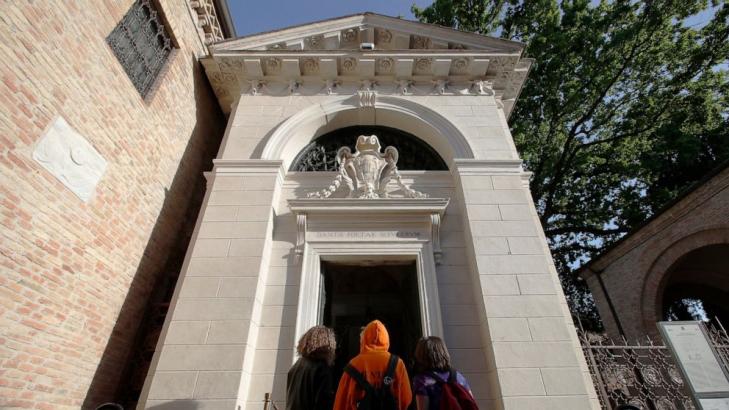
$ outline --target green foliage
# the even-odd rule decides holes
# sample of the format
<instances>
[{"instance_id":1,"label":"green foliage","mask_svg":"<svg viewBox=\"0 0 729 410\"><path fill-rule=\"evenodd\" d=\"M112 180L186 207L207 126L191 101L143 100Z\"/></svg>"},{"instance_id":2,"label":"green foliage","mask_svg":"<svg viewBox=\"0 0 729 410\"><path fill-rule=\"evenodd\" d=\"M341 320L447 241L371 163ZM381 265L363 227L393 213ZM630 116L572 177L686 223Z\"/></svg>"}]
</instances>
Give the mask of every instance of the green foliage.
<instances>
[{"instance_id":1,"label":"green foliage","mask_svg":"<svg viewBox=\"0 0 729 410\"><path fill-rule=\"evenodd\" d=\"M436 0L429 8L412 10L419 20L526 42L525 56L536 59L509 122L521 156L534 174L530 187L573 311L594 326L599 326L592 299L583 282L573 274L572 270L649 217L680 192L729 157L729 91L726 69L729 58L729 5L720 1L682 0L592 2L585 0L478 1ZM690 27L686 20L700 13L710 21Z\"/></svg>"}]
</instances>

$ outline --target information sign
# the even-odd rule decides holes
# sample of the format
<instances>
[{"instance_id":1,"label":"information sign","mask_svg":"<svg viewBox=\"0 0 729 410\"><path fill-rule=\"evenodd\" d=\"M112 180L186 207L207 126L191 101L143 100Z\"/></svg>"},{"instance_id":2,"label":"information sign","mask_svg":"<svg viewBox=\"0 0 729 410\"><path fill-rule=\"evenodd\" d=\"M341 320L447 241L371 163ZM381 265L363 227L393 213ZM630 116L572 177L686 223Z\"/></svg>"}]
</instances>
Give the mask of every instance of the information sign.
<instances>
[{"instance_id":1,"label":"information sign","mask_svg":"<svg viewBox=\"0 0 729 410\"><path fill-rule=\"evenodd\" d=\"M710 342L708 335L703 325L697 321L658 322L662 336L674 355L684 377L690 386L692 395L702 410L729 410L729 378Z\"/></svg>"}]
</instances>

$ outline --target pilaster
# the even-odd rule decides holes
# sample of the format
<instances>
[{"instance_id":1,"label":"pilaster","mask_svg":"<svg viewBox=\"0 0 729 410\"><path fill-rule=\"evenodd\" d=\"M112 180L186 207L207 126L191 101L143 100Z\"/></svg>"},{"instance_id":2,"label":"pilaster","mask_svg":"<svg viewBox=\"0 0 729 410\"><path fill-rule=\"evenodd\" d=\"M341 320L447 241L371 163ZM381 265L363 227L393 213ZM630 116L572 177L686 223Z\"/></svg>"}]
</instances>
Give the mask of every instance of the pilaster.
<instances>
[{"instance_id":1,"label":"pilaster","mask_svg":"<svg viewBox=\"0 0 729 410\"><path fill-rule=\"evenodd\" d=\"M476 301L481 305L480 325L483 348L487 355L487 362L495 408L512 409L537 408L558 408L583 409L599 407L561 288L526 181L528 174L523 171L520 160L462 160L455 160L453 172L456 183L456 190L461 199L467 255L470 261Z\"/></svg>"},{"instance_id":2,"label":"pilaster","mask_svg":"<svg viewBox=\"0 0 729 410\"><path fill-rule=\"evenodd\" d=\"M213 171L206 174L209 186L170 308L139 408L149 408L173 402L175 406L209 406L213 408L234 408L237 403L244 403L247 395L261 315L261 308L270 252L273 223L272 205L277 202L282 179L281 161L245 160L241 161L215 160Z\"/></svg>"}]
</instances>

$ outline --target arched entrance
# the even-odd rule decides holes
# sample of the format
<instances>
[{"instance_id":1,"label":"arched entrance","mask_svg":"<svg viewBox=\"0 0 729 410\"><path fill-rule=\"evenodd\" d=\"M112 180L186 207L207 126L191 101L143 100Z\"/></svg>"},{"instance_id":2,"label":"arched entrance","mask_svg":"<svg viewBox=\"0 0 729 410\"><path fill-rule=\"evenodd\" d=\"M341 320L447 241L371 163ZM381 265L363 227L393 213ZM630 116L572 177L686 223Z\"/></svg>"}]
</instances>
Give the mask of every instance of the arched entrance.
<instances>
[{"instance_id":1,"label":"arched entrance","mask_svg":"<svg viewBox=\"0 0 729 410\"><path fill-rule=\"evenodd\" d=\"M712 315L724 319L723 323L729 321L726 301L729 297L729 229L710 229L687 235L670 245L656 258L646 276L642 296L642 314L644 327L650 333L657 334L656 322L671 319L711 318Z\"/></svg>"},{"instance_id":2,"label":"arched entrance","mask_svg":"<svg viewBox=\"0 0 729 410\"><path fill-rule=\"evenodd\" d=\"M662 320L718 320L723 323L729 323L729 258L729 244L716 244L706 246L690 251L671 266L662 286Z\"/></svg>"}]
</instances>

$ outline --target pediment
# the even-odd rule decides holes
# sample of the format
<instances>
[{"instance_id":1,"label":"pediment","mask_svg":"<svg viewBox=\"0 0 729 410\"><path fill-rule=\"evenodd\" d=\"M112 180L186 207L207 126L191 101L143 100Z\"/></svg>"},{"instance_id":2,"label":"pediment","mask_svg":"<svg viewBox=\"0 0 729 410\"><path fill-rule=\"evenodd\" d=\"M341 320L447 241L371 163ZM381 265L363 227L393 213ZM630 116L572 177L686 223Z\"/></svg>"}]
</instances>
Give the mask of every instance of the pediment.
<instances>
[{"instance_id":1,"label":"pediment","mask_svg":"<svg viewBox=\"0 0 729 410\"><path fill-rule=\"evenodd\" d=\"M216 43L211 47L215 51L224 51L307 50L311 51L332 50L359 50L362 43L374 44L374 50L474 50L496 53L506 53L521 52L523 44L518 42L466 32L440 26L405 20L372 13L354 15L331 19L253 35Z\"/></svg>"},{"instance_id":2,"label":"pediment","mask_svg":"<svg viewBox=\"0 0 729 410\"><path fill-rule=\"evenodd\" d=\"M210 56L201 60L213 89L224 112L228 113L234 101L240 94L301 95L327 94L352 95L361 91L368 95L373 92L384 94L490 95L495 97L508 117L529 71L531 60L522 57L523 43L370 13L364 13L297 26L216 43L210 46ZM365 98L361 101L365 104L370 100Z\"/></svg>"}]
</instances>

